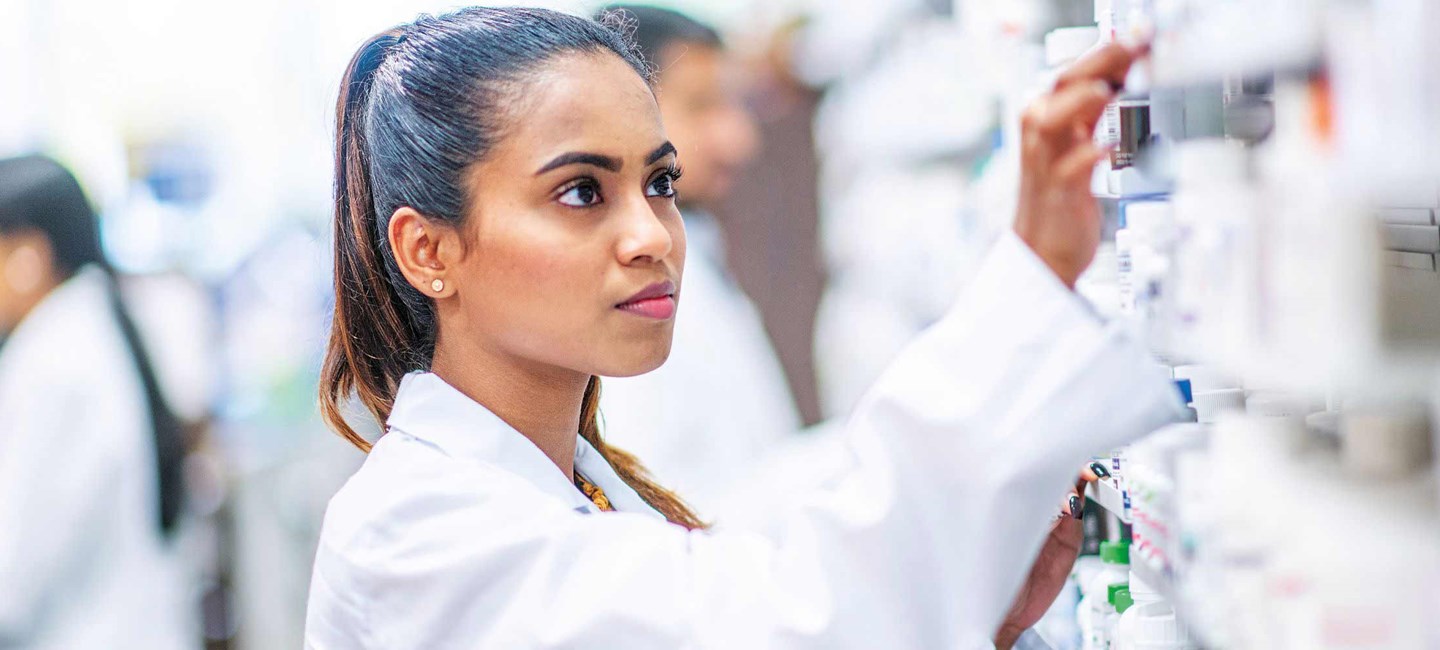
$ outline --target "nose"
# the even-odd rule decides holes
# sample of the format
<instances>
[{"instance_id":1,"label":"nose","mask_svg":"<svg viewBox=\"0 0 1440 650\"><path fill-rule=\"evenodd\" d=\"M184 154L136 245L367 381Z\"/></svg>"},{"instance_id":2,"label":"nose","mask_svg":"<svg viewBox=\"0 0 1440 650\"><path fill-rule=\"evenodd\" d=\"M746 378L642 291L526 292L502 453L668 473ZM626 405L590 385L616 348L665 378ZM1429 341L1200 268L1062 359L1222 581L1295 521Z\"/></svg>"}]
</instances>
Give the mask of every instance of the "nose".
<instances>
[{"instance_id":1,"label":"nose","mask_svg":"<svg viewBox=\"0 0 1440 650\"><path fill-rule=\"evenodd\" d=\"M643 196L633 200L617 217L619 221L619 235L617 245L617 256L620 262L626 266L638 263L659 261L669 255L675 244L674 238L663 220L663 215L657 213Z\"/></svg>"}]
</instances>

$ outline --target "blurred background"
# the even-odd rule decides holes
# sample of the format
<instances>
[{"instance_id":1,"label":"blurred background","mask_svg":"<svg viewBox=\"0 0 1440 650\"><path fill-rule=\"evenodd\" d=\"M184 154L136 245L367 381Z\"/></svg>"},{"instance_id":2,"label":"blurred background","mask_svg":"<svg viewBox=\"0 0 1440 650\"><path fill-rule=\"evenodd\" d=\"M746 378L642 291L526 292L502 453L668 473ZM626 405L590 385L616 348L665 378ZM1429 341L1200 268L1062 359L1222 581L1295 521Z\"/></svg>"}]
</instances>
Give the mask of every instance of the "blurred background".
<instances>
[{"instance_id":1,"label":"blurred background","mask_svg":"<svg viewBox=\"0 0 1440 650\"><path fill-rule=\"evenodd\" d=\"M1424 0L690 0L663 3L719 31L734 73L726 81L755 125L758 146L725 195L705 207L724 228L723 267L754 307L785 383L773 391L812 437L834 428L901 346L942 314L1011 214L1017 182L1016 125L1019 111L1069 61L1105 39L1155 38L1156 56L1100 129L1130 159L1102 162L1093 186L1107 213L1106 244L1081 289L1104 314L1130 320L1196 398L1196 424L1211 427L1221 411L1302 420L1297 430L1202 428L1142 452L1147 501L1117 479L1092 507L1110 524L1091 531L1092 539L1146 547L1165 596L1199 628L1192 647L1440 648L1440 628L1408 613L1440 610L1434 563L1411 552L1436 539L1431 428L1440 328L1435 148L1440 142L1439 8ZM334 103L341 75L356 46L381 29L460 5L413 0L257 0L241 4L178 0L2 0L0 18L0 156L44 152L74 171L99 214L103 248L119 272L173 408L200 431L186 464L190 521L177 541L193 577L197 633L210 648L298 648L314 547L326 502L364 456L321 424L314 399L331 306L330 238ZM1314 535L1351 535L1403 525L1405 545L1373 554L1416 560L1366 567L1402 593L1364 591L1407 614L1383 634L1366 629L1276 637L1260 616L1195 607L1232 578L1263 602L1271 582L1291 577L1328 595L1356 575L1306 573L1334 559L1321 550L1301 564L1227 574L1225 550L1259 555L1315 546L1264 531L1253 512L1226 509L1261 492L1263 508L1290 508L1308 490L1305 474L1319 447L1338 467L1360 462L1351 505L1332 505L1365 524ZM1178 449L1245 455L1253 445L1270 451L1258 472L1284 484L1243 490L1209 509L1180 513L1154 495L1180 492ZM1351 600L1318 596L1281 612L1301 631L1355 623ZM1408 510L1375 524L1364 493L1378 472ZM1086 573L1052 632L1056 647L1081 647L1075 614ZM1144 500L1162 526L1137 535L1131 506ZM1181 535L1182 522L1198 531L1218 526L1247 541ZM593 14L599 3L536 2L556 9ZM1245 436L1299 439L1294 446L1264 446Z\"/></svg>"}]
</instances>

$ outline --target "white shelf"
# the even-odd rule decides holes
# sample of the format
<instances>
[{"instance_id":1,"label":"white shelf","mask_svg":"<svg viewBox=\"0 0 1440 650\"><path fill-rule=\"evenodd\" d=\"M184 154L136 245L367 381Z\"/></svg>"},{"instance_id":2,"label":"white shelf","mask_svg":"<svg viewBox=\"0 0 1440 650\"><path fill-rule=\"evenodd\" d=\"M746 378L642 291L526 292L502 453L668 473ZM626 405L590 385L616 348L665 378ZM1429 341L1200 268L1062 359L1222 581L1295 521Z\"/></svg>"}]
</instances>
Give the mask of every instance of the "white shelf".
<instances>
[{"instance_id":1,"label":"white shelf","mask_svg":"<svg viewBox=\"0 0 1440 650\"><path fill-rule=\"evenodd\" d=\"M1125 524L1131 524L1131 519L1128 511L1125 506L1123 494L1107 478L1091 484L1087 488L1087 497L1116 516Z\"/></svg>"}]
</instances>

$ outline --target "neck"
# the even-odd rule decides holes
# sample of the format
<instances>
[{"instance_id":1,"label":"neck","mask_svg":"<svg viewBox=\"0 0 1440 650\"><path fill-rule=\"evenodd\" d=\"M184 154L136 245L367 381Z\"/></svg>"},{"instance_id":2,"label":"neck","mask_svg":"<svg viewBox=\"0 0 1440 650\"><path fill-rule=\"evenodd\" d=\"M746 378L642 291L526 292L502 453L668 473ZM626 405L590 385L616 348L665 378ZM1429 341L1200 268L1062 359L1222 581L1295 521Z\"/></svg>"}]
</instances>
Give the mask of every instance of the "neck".
<instances>
[{"instance_id":1,"label":"neck","mask_svg":"<svg viewBox=\"0 0 1440 650\"><path fill-rule=\"evenodd\" d=\"M475 343L471 337L446 338L438 336L431 370L448 384L482 405L526 437L554 462L566 477L573 477L573 466L582 402L589 375L514 357Z\"/></svg>"}]
</instances>

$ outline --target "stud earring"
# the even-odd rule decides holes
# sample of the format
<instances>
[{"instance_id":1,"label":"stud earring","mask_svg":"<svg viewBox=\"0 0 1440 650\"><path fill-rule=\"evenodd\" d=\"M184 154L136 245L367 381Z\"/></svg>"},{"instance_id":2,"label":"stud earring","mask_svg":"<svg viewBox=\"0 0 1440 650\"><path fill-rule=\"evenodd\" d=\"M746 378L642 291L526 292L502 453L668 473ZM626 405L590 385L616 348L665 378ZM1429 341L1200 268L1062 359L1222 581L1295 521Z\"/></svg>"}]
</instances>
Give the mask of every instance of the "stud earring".
<instances>
[{"instance_id":1,"label":"stud earring","mask_svg":"<svg viewBox=\"0 0 1440 650\"><path fill-rule=\"evenodd\" d=\"M437 278L432 281L431 286L432 290L436 292L441 292L444 288L444 284L443 280Z\"/></svg>"}]
</instances>

